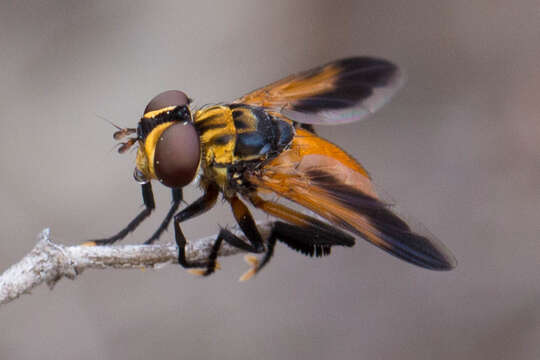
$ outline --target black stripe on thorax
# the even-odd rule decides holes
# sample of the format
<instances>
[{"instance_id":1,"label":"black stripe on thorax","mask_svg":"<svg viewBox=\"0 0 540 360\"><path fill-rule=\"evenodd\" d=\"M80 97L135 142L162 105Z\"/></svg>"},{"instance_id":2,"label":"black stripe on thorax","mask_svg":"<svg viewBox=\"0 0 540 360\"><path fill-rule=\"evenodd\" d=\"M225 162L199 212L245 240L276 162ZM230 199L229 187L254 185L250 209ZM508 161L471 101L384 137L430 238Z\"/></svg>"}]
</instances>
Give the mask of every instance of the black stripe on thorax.
<instances>
[{"instance_id":1,"label":"black stripe on thorax","mask_svg":"<svg viewBox=\"0 0 540 360\"><path fill-rule=\"evenodd\" d=\"M222 112L215 114L200 118L195 123L195 125L200 134L212 129L218 129L227 127L227 122Z\"/></svg>"},{"instance_id":2,"label":"black stripe on thorax","mask_svg":"<svg viewBox=\"0 0 540 360\"><path fill-rule=\"evenodd\" d=\"M227 126L226 122L218 123L219 122L212 123L208 121L204 121L199 123L198 124L197 122L196 127L200 134L201 134L209 130L226 128Z\"/></svg>"},{"instance_id":3,"label":"black stripe on thorax","mask_svg":"<svg viewBox=\"0 0 540 360\"><path fill-rule=\"evenodd\" d=\"M233 135L229 134L222 134L224 135L220 135L213 137L210 141L211 143L215 145L225 145L227 144L233 139Z\"/></svg>"}]
</instances>

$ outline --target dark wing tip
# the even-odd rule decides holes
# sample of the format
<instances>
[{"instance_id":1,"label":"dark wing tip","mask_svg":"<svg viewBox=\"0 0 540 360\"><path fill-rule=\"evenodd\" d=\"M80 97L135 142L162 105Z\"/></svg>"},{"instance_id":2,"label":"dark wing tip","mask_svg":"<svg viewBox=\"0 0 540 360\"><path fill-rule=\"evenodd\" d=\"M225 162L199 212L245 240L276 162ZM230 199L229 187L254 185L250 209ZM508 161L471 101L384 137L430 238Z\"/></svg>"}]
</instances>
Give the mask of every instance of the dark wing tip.
<instances>
[{"instance_id":1,"label":"dark wing tip","mask_svg":"<svg viewBox=\"0 0 540 360\"><path fill-rule=\"evenodd\" d=\"M366 56L361 57L351 57L338 60L333 64L341 69L341 75L338 81L345 82L363 83L372 87L382 87L387 86L393 82L396 78L400 76L400 72L398 66L391 62L384 59Z\"/></svg>"},{"instance_id":2,"label":"dark wing tip","mask_svg":"<svg viewBox=\"0 0 540 360\"><path fill-rule=\"evenodd\" d=\"M455 257L448 251L447 251L443 253L439 253L439 258L433 260L437 260L439 261L434 264L437 266L432 267L433 270L444 271L449 271L457 267L457 261Z\"/></svg>"},{"instance_id":3,"label":"dark wing tip","mask_svg":"<svg viewBox=\"0 0 540 360\"><path fill-rule=\"evenodd\" d=\"M441 243L435 239L430 239L415 233L407 233L409 234L399 236L389 241L389 244L397 245L392 247L390 252L406 261L427 269L439 271L447 271L451 270L457 266L457 261L450 251ZM399 244L395 244L396 240L399 241Z\"/></svg>"},{"instance_id":4,"label":"dark wing tip","mask_svg":"<svg viewBox=\"0 0 540 360\"><path fill-rule=\"evenodd\" d=\"M396 209L374 197L368 195L358 188L343 183L332 174L319 169L314 169L307 172L313 184L322 188L332 199L360 216L343 219L337 218L343 227L361 236L387 252L403 260L421 267L433 270L450 270L455 267L457 263L453 255L442 242L418 224L413 228L400 216Z\"/></svg>"},{"instance_id":5,"label":"dark wing tip","mask_svg":"<svg viewBox=\"0 0 540 360\"><path fill-rule=\"evenodd\" d=\"M377 210L369 209L364 214L368 216L369 221L377 230L376 235L382 243L373 243L387 252L405 261L424 268L437 271L446 271L451 270L457 266L457 262L454 256L446 246L432 235L428 237L422 234L414 232L408 225L396 215L389 210L382 207ZM354 227L349 227L352 231L357 233L367 239L361 231Z\"/></svg>"},{"instance_id":6,"label":"dark wing tip","mask_svg":"<svg viewBox=\"0 0 540 360\"><path fill-rule=\"evenodd\" d=\"M337 60L303 74L303 80L314 79L325 73L331 74L325 91L314 92L289 103L288 107L281 110L284 115L294 120L302 123L323 124L333 124L353 122L363 119L376 111L392 97L402 86L405 81L405 76L397 65L387 60L379 58L366 56L362 57L353 57Z\"/></svg>"},{"instance_id":7,"label":"dark wing tip","mask_svg":"<svg viewBox=\"0 0 540 360\"><path fill-rule=\"evenodd\" d=\"M450 270L456 267L457 263L456 259L444 244L426 230L421 228L414 230L399 216L388 208L387 205L375 199L371 199L371 203L363 200L359 203L363 203L363 214L367 216L369 222L376 230L377 235L383 243L379 246L384 250L408 262L427 269L442 271Z\"/></svg>"}]
</instances>

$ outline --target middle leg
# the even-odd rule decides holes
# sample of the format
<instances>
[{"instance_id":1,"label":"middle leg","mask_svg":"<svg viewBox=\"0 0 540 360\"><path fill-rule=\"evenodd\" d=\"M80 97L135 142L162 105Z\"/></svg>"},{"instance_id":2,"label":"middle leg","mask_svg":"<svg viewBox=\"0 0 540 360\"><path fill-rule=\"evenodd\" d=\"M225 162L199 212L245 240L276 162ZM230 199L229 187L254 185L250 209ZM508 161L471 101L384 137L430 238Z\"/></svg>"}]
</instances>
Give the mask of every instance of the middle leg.
<instances>
[{"instance_id":1,"label":"middle leg","mask_svg":"<svg viewBox=\"0 0 540 360\"><path fill-rule=\"evenodd\" d=\"M246 238L248 242L245 241L240 238L227 229L221 229L215 242L210 255L209 255L207 267L203 275L207 276L215 272L217 256L222 242L224 241L235 247L239 248L248 252L257 253L261 253L265 251L264 243L254 220L246 205L237 197L233 196L229 201L235 218Z\"/></svg>"}]
</instances>

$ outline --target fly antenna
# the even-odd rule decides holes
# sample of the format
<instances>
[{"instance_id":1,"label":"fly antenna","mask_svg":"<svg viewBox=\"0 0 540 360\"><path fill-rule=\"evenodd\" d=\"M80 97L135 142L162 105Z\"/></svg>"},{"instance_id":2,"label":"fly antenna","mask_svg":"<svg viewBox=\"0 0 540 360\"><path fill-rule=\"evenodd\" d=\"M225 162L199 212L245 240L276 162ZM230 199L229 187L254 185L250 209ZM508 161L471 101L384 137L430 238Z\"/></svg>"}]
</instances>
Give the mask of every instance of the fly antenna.
<instances>
[{"instance_id":1,"label":"fly antenna","mask_svg":"<svg viewBox=\"0 0 540 360\"><path fill-rule=\"evenodd\" d=\"M119 130L120 130L124 129L114 123L108 119L100 115L96 114L97 117L103 120L108 123L114 127Z\"/></svg>"},{"instance_id":2,"label":"fly antenna","mask_svg":"<svg viewBox=\"0 0 540 360\"><path fill-rule=\"evenodd\" d=\"M134 128L123 128L114 123L108 119L102 116L96 114L97 117L105 121L117 129L118 131L114 132L113 137L116 140L120 140L126 136L136 133L136 129Z\"/></svg>"}]
</instances>

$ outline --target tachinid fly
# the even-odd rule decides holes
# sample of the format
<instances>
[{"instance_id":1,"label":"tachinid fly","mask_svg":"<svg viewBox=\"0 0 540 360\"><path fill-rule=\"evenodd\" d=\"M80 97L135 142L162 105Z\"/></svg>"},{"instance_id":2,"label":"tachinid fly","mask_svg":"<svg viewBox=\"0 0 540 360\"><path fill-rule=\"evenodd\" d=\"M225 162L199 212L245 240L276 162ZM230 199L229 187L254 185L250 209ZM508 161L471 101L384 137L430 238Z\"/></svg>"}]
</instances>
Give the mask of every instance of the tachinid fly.
<instances>
[{"instance_id":1,"label":"tachinid fly","mask_svg":"<svg viewBox=\"0 0 540 360\"><path fill-rule=\"evenodd\" d=\"M431 235L415 231L387 204L380 199L367 172L362 165L336 145L316 135L313 125L329 125L359 121L375 111L387 101L401 85L402 77L397 66L385 60L371 57L353 57L335 61L313 69L290 76L245 95L229 104L203 107L194 111L190 106L191 99L182 91L165 91L149 101L136 128L119 129L113 136L118 140L128 137L118 150L123 153L133 145L138 145L134 177L141 185L145 209L119 233L111 237L90 242L97 245L110 244L123 238L149 216L155 206L150 180L157 180L172 189L172 206L159 228L145 243L154 243L173 220L179 263L204 275L215 272L217 254L223 241L249 252L262 254L260 261L249 256L252 267L241 279L248 279L268 263L277 240L308 256L327 256L333 246L353 246L357 235L404 261L432 270L450 270L457 264L454 257L445 246ZM226 229L221 228L209 259L198 262L188 262L185 256L186 240L180 226L182 222L201 214L213 207L220 194L230 205L235 218L248 241L245 241ZM268 239L264 242L245 202L276 217ZM203 196L179 212L183 188L194 180L198 173ZM293 202L317 214L319 219L274 201L276 195Z\"/></svg>"}]
</instances>

